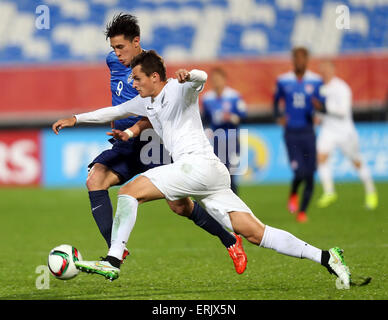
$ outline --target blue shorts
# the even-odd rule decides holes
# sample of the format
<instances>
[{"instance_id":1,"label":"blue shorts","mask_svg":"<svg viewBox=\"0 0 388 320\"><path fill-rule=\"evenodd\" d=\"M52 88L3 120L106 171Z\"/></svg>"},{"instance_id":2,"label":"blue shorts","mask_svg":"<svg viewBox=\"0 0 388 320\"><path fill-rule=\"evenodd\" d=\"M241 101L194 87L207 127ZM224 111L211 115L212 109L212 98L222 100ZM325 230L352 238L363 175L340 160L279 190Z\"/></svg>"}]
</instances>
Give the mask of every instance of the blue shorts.
<instances>
[{"instance_id":1,"label":"blue shorts","mask_svg":"<svg viewBox=\"0 0 388 320\"><path fill-rule=\"evenodd\" d=\"M135 176L150 169L163 164L161 160L156 164L152 163L148 164L143 164L140 158L141 149L149 142L147 141L141 141L137 137L126 142L122 141L114 141L111 149L104 151L93 160L88 166L89 170L92 168L95 163L99 163L107 167L119 176L120 180L119 184L124 184ZM162 145L161 150L163 151Z\"/></svg>"},{"instance_id":2,"label":"blue shorts","mask_svg":"<svg viewBox=\"0 0 388 320\"><path fill-rule=\"evenodd\" d=\"M311 129L307 130L303 129L294 129L290 130L286 129L284 136L291 168L297 176L298 175L303 176L311 174L315 172L317 165L316 138L314 131Z\"/></svg>"}]
</instances>

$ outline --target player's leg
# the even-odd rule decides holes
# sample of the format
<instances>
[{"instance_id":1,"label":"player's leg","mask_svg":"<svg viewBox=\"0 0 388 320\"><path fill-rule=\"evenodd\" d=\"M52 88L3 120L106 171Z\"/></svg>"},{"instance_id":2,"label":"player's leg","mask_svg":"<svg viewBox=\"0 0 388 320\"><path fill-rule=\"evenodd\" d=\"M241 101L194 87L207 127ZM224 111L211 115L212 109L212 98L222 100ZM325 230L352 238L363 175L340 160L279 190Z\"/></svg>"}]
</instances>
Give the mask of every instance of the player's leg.
<instances>
[{"instance_id":1,"label":"player's leg","mask_svg":"<svg viewBox=\"0 0 388 320\"><path fill-rule=\"evenodd\" d=\"M124 183L138 173L139 163L139 156L137 152L138 140L131 140L127 142L118 141L113 144L112 148L104 151L94 159L89 166L90 170L86 184L89 191L89 197L94 218L102 235L110 248L113 217L113 211L111 201L109 196L108 189L112 186ZM127 249L124 254L123 259L128 255Z\"/></svg>"},{"instance_id":2,"label":"player's leg","mask_svg":"<svg viewBox=\"0 0 388 320\"><path fill-rule=\"evenodd\" d=\"M111 244L107 256L101 261L80 261L76 262L76 267L82 271L100 274L112 280L118 278L120 271L120 267L121 261L126 244L136 221L138 206L141 203L164 198L164 196L148 178L143 176L138 176L138 177L119 189L117 207L113 223Z\"/></svg>"},{"instance_id":3,"label":"player's leg","mask_svg":"<svg viewBox=\"0 0 388 320\"><path fill-rule=\"evenodd\" d=\"M373 210L377 208L378 204L378 198L376 190L372 176L369 168L365 162L362 158L359 148L358 136L356 132L353 132L348 142L341 145L341 150L344 154L347 157L351 160L364 186L365 194L365 205L368 209Z\"/></svg>"},{"instance_id":4,"label":"player's leg","mask_svg":"<svg viewBox=\"0 0 388 320\"><path fill-rule=\"evenodd\" d=\"M334 150L336 146L335 139L332 135L328 133L323 131L319 135L317 143L317 147L318 175L323 189L323 193L318 200L317 207L322 208L328 207L328 206L337 200L337 195L335 191L334 183L332 175L332 169L330 163L330 156Z\"/></svg>"},{"instance_id":5,"label":"player's leg","mask_svg":"<svg viewBox=\"0 0 388 320\"><path fill-rule=\"evenodd\" d=\"M300 163L302 159L300 159L300 145L298 144L298 140L295 134L286 131L284 135L285 142L287 150L288 157L291 168L293 172L293 178L291 182L290 189L287 206L290 213L297 213L299 206L299 200L298 191L299 187L303 181L303 176L299 175L298 168L300 167Z\"/></svg>"},{"instance_id":6,"label":"player's leg","mask_svg":"<svg viewBox=\"0 0 388 320\"><path fill-rule=\"evenodd\" d=\"M350 274L339 251L333 248L328 251L319 249L296 237L289 232L266 225L259 220L242 200L229 189L200 198L199 201L207 210L211 214L218 220L223 221L228 227L244 237L250 242L261 247L272 249L282 254L299 258L305 258L321 264L337 274L345 284L349 285L350 278Z\"/></svg>"},{"instance_id":7,"label":"player's leg","mask_svg":"<svg viewBox=\"0 0 388 320\"><path fill-rule=\"evenodd\" d=\"M253 214L246 212L235 212L229 212L230 219L234 230L245 237L248 241L261 247L271 249L281 254L287 255L292 257L304 259L305 258L323 265L330 273L334 273L341 281L345 288L349 288L351 282L349 269L346 265L342 254L342 250L336 247L328 250L323 250L312 245L296 237L292 234L284 230L265 225L256 218Z\"/></svg>"},{"instance_id":8,"label":"player's leg","mask_svg":"<svg viewBox=\"0 0 388 320\"><path fill-rule=\"evenodd\" d=\"M300 160L300 165L297 169L298 174L303 177L304 187L301 201L299 211L296 217L297 221L302 223L307 221L307 209L310 203L313 194L314 188L314 175L316 168L316 141L314 132L309 132L305 133L301 133L297 143L300 147L298 156Z\"/></svg>"},{"instance_id":9,"label":"player's leg","mask_svg":"<svg viewBox=\"0 0 388 320\"><path fill-rule=\"evenodd\" d=\"M111 239L111 232L113 220L113 211L108 189L112 186L118 184L120 181L119 177L107 167L104 165L99 163L95 163L89 172L86 184L88 191L92 214L98 227L109 248Z\"/></svg>"},{"instance_id":10,"label":"player's leg","mask_svg":"<svg viewBox=\"0 0 388 320\"><path fill-rule=\"evenodd\" d=\"M213 235L218 237L225 247L228 248L236 243L236 237L231 233L224 229L224 227L204 210L196 201L193 201L188 197L181 199L173 201L166 200L172 210L179 215L184 216L188 218L193 221L196 225L203 229L207 232Z\"/></svg>"}]
</instances>

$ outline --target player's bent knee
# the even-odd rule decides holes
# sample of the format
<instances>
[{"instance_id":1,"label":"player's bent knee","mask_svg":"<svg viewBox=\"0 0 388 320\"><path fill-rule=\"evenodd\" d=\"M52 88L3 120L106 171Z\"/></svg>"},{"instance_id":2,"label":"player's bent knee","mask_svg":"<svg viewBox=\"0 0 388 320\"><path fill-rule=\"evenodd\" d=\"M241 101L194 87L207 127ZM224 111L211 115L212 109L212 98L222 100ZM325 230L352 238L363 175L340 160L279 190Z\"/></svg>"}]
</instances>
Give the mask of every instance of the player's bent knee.
<instances>
[{"instance_id":1,"label":"player's bent knee","mask_svg":"<svg viewBox=\"0 0 388 320\"><path fill-rule=\"evenodd\" d=\"M189 202L183 199L184 200L174 201L167 201L170 208L173 212L181 216L189 217L191 215L192 211L192 207L191 207Z\"/></svg>"},{"instance_id":2,"label":"player's bent knee","mask_svg":"<svg viewBox=\"0 0 388 320\"><path fill-rule=\"evenodd\" d=\"M120 182L120 178L108 168L103 165L96 163L92 168L89 173L86 182L87 189L90 191L101 190L105 190L109 188L114 185L118 184Z\"/></svg>"}]
</instances>

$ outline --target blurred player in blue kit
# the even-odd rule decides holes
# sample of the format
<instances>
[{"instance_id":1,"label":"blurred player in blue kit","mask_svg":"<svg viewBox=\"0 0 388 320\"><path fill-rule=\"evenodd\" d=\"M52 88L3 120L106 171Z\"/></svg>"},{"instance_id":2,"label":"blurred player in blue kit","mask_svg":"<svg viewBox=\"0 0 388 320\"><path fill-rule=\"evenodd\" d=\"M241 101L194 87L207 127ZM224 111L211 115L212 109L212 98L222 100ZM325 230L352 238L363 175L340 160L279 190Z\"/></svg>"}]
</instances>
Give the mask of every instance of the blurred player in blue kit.
<instances>
[{"instance_id":1,"label":"blurred player in blue kit","mask_svg":"<svg viewBox=\"0 0 388 320\"><path fill-rule=\"evenodd\" d=\"M127 118L113 121L112 128L119 130L130 128L133 139L125 141L110 139L113 145L111 149L104 151L92 161L89 167L89 172L86 184L89 192L89 197L93 216L103 237L110 248L111 239L113 220L113 211L108 189L113 186L124 184L139 174L162 163L162 159L157 163L146 165L141 161L140 152L149 141L140 141L140 132L152 126L147 117L131 116ZM111 79L112 105L116 106L137 96L138 92L133 86L132 70L130 64L134 57L144 51L140 44L140 29L136 17L121 13L113 18L106 28L106 38L110 40L110 44L113 49L108 55L106 61L110 71ZM179 215L188 217L197 225L209 233L218 237L226 248L235 266L236 272L241 273L246 269L247 260L240 236L229 232L203 209L198 203L188 197L174 201L167 200L168 204L172 210ZM75 117L58 120L53 126L55 133L68 123L76 123ZM124 250L123 261L128 254L128 249Z\"/></svg>"},{"instance_id":2,"label":"blurred player in blue kit","mask_svg":"<svg viewBox=\"0 0 388 320\"><path fill-rule=\"evenodd\" d=\"M239 127L241 120L246 117L246 108L245 103L237 91L227 86L227 73L221 68L214 68L210 74L210 79L212 86L212 90L207 91L204 95L202 100L203 112L203 119L205 123L209 125L214 135L214 152L231 172L231 167L237 165L240 150L239 135ZM231 188L233 192L237 194L238 190L233 172L231 175Z\"/></svg>"},{"instance_id":3,"label":"blurred player in blue kit","mask_svg":"<svg viewBox=\"0 0 388 320\"><path fill-rule=\"evenodd\" d=\"M314 130L314 109L311 98L322 99L319 95L319 88L323 83L321 77L307 69L309 54L308 50L303 47L297 47L292 50L292 58L294 70L281 75L277 78L276 91L274 97L274 115L277 123L284 127L284 137L290 164L293 171L293 178L288 203L288 208L291 213L297 213L296 218L298 222L306 222L307 218L306 211L312 197L314 188L314 175L317 166L316 161L317 156L316 151L316 138ZM305 184L301 201L299 202L298 191L299 187L303 182ZM280 100L284 101L284 112L280 111Z\"/></svg>"}]
</instances>

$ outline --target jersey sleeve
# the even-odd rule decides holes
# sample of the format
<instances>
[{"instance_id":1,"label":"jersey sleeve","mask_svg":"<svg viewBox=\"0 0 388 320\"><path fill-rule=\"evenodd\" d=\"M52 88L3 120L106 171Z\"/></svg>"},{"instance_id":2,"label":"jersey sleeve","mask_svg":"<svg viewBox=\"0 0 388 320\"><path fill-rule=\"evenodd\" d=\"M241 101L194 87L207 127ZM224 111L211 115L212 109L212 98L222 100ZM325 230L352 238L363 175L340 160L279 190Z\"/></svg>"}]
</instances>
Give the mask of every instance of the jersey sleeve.
<instances>
[{"instance_id":1,"label":"jersey sleeve","mask_svg":"<svg viewBox=\"0 0 388 320\"><path fill-rule=\"evenodd\" d=\"M238 96L236 99L234 111L234 113L238 115L240 119L242 119L246 118L246 105L245 101L240 97L242 96Z\"/></svg>"},{"instance_id":2,"label":"jersey sleeve","mask_svg":"<svg viewBox=\"0 0 388 320\"><path fill-rule=\"evenodd\" d=\"M78 123L106 123L115 120L126 118L130 116L138 115L143 116L147 116L144 103L144 99L139 95L134 98L119 105L99 109L91 112L75 115Z\"/></svg>"},{"instance_id":3,"label":"jersey sleeve","mask_svg":"<svg viewBox=\"0 0 388 320\"><path fill-rule=\"evenodd\" d=\"M281 115L281 113L279 109L279 103L280 99L285 98L283 87L280 81L278 80L277 79L275 91L273 98L273 113L275 118L279 118Z\"/></svg>"},{"instance_id":4,"label":"jersey sleeve","mask_svg":"<svg viewBox=\"0 0 388 320\"><path fill-rule=\"evenodd\" d=\"M205 83L207 79L207 74L206 72L201 70L194 69L189 72L190 76L190 80L187 82L185 84L193 89L198 92L200 92L203 90Z\"/></svg>"}]
</instances>

